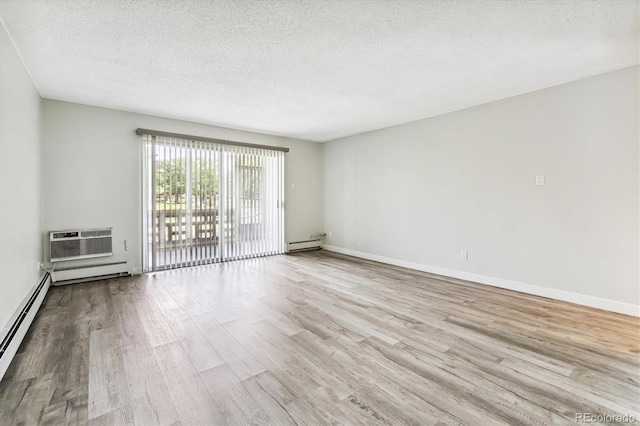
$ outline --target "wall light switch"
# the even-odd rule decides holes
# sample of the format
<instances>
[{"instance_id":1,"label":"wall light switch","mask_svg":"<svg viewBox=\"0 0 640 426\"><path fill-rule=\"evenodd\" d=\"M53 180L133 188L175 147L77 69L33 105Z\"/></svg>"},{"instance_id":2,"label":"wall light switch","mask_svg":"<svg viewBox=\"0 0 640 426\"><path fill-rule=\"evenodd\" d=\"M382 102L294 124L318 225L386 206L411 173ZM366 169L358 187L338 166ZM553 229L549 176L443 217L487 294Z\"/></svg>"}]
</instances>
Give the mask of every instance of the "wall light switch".
<instances>
[{"instance_id":1,"label":"wall light switch","mask_svg":"<svg viewBox=\"0 0 640 426\"><path fill-rule=\"evenodd\" d=\"M545 176L543 175L536 175L535 180L536 185L538 186L545 185Z\"/></svg>"},{"instance_id":2,"label":"wall light switch","mask_svg":"<svg viewBox=\"0 0 640 426\"><path fill-rule=\"evenodd\" d=\"M294 190L295 190L295 184L291 184L291 189Z\"/></svg>"}]
</instances>

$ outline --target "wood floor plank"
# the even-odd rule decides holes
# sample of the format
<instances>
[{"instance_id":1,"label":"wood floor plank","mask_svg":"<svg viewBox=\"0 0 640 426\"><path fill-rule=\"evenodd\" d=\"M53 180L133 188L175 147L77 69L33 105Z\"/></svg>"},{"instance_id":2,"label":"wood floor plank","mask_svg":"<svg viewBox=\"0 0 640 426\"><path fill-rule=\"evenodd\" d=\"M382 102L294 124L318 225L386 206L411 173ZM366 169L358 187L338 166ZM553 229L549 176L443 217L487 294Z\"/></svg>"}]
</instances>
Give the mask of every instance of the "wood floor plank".
<instances>
[{"instance_id":1,"label":"wood floor plank","mask_svg":"<svg viewBox=\"0 0 640 426\"><path fill-rule=\"evenodd\" d=\"M0 391L3 395L0 399L0 423L4 422L12 424L36 424L40 423L51 396L51 373L39 378L32 378L18 382L10 388L0 387Z\"/></svg>"},{"instance_id":2,"label":"wood floor plank","mask_svg":"<svg viewBox=\"0 0 640 426\"><path fill-rule=\"evenodd\" d=\"M336 352L334 356L346 363L355 358L355 362L363 364L372 361L372 368L389 380L398 382L403 389L424 401L423 410L430 411L434 407L464 424L504 424L505 422L487 412L482 406L478 406L469 401L456 390L436 382L425 381L423 377L409 365L395 362L390 359L377 357L377 351L369 346L358 343L354 349L354 342L347 338L342 337L333 342L344 349ZM357 355L364 351L364 356Z\"/></svg>"},{"instance_id":3,"label":"wood floor plank","mask_svg":"<svg viewBox=\"0 0 640 426\"><path fill-rule=\"evenodd\" d=\"M214 348L220 356L238 377L241 381L266 370L241 344L231 336L231 334L218 323L211 314L205 313L192 318L193 321L205 337Z\"/></svg>"},{"instance_id":4,"label":"wood floor plank","mask_svg":"<svg viewBox=\"0 0 640 426\"><path fill-rule=\"evenodd\" d=\"M273 369L284 366L286 362L286 356L280 350L256 333L246 324L242 321L238 320L234 320L225 323L221 326L232 336L266 369Z\"/></svg>"},{"instance_id":5,"label":"wood floor plank","mask_svg":"<svg viewBox=\"0 0 640 426\"><path fill-rule=\"evenodd\" d=\"M268 370L271 378L278 382L278 385L286 389L287 394L292 395L291 399L303 396L321 386L323 379L319 374L318 369L303 356L295 356L288 359L286 367L282 367Z\"/></svg>"},{"instance_id":6,"label":"wood floor plank","mask_svg":"<svg viewBox=\"0 0 640 426\"><path fill-rule=\"evenodd\" d=\"M87 423L88 415L88 396L84 395L79 397L70 399L60 403L49 405L44 409L40 424L45 425L50 425L54 426L61 425L77 425Z\"/></svg>"},{"instance_id":7,"label":"wood floor plank","mask_svg":"<svg viewBox=\"0 0 640 426\"><path fill-rule=\"evenodd\" d=\"M538 379L536 374L531 376L508 367L501 363L489 362L482 358L465 356L460 358L466 359L469 365L466 366L466 374L470 376L478 376L483 380L479 383L494 383L508 392L521 396L531 403L540 407L540 411L550 411L573 422L577 413L595 412L606 415L613 415L617 413L583 397L580 392L563 389L550 382Z\"/></svg>"},{"instance_id":8,"label":"wood floor plank","mask_svg":"<svg viewBox=\"0 0 640 426\"><path fill-rule=\"evenodd\" d=\"M65 402L80 397L88 395L89 388L90 332L90 324L86 322L78 321L60 326L63 333L56 365L53 374L51 404ZM65 341L74 343L72 344L64 344Z\"/></svg>"},{"instance_id":9,"label":"wood floor plank","mask_svg":"<svg viewBox=\"0 0 640 426\"><path fill-rule=\"evenodd\" d=\"M268 321L281 330L285 335L292 335L302 331L301 327L285 315L277 310L270 307L257 299L243 301L243 304L248 308L262 315L266 321Z\"/></svg>"},{"instance_id":10,"label":"wood floor plank","mask_svg":"<svg viewBox=\"0 0 640 426\"><path fill-rule=\"evenodd\" d=\"M191 319L187 318L179 322L171 324L171 328L196 370L200 372L222 365L225 362L215 349L213 345L205 337Z\"/></svg>"},{"instance_id":11,"label":"wood floor plank","mask_svg":"<svg viewBox=\"0 0 640 426\"><path fill-rule=\"evenodd\" d=\"M103 426L122 425L122 426L135 424L132 410L130 405L125 405L114 410L94 418L90 419L88 423L89 426Z\"/></svg>"},{"instance_id":12,"label":"wood floor plank","mask_svg":"<svg viewBox=\"0 0 640 426\"><path fill-rule=\"evenodd\" d=\"M433 423L429 422L425 422L423 415L415 410L409 410L408 406L399 403L390 399L388 395L372 386L365 386L365 387L347 398L342 403L344 409L360 422L368 423L392 425L399 424L416 426Z\"/></svg>"},{"instance_id":13,"label":"wood floor plank","mask_svg":"<svg viewBox=\"0 0 640 426\"><path fill-rule=\"evenodd\" d=\"M342 255L318 251L196 267L55 288L51 288L0 385L0 424L168 424L381 425L410 424L429 425L576 424L576 413L640 416L640 318L632 317Z\"/></svg>"},{"instance_id":14,"label":"wood floor plank","mask_svg":"<svg viewBox=\"0 0 640 426\"><path fill-rule=\"evenodd\" d=\"M199 373L223 416L223 420L222 424L237 425L275 425L273 421L253 397L251 393L243 386L235 374L230 370L228 366L223 364L219 366Z\"/></svg>"},{"instance_id":15,"label":"wood floor plank","mask_svg":"<svg viewBox=\"0 0 640 426\"><path fill-rule=\"evenodd\" d=\"M124 369L128 383L131 414L135 424L152 425L173 425L179 422L178 415L153 349L148 340L146 334L143 332L137 335L121 335L120 340Z\"/></svg>"},{"instance_id":16,"label":"wood floor plank","mask_svg":"<svg viewBox=\"0 0 640 426\"><path fill-rule=\"evenodd\" d=\"M224 416L218 409L212 397L198 373L194 368L178 342L171 342L154 348L154 352L165 379L170 394L182 424L186 425L205 424L223 424Z\"/></svg>"},{"instance_id":17,"label":"wood floor plank","mask_svg":"<svg viewBox=\"0 0 640 426\"><path fill-rule=\"evenodd\" d=\"M103 329L92 331L90 335L89 360L88 399L88 418L92 419L120 408L130 403L128 384L126 379L118 337L118 333L115 327Z\"/></svg>"},{"instance_id":18,"label":"wood floor plank","mask_svg":"<svg viewBox=\"0 0 640 426\"><path fill-rule=\"evenodd\" d=\"M162 283L157 281L157 277L155 278L149 277L150 284L141 288L139 292L143 297L147 298L147 297L154 301L156 306L166 321L170 324L179 323L188 320L189 316L185 311L176 301L172 296L170 291L167 290Z\"/></svg>"},{"instance_id":19,"label":"wood floor plank","mask_svg":"<svg viewBox=\"0 0 640 426\"><path fill-rule=\"evenodd\" d=\"M145 330L132 295L131 291L123 290L112 295L115 315L115 324L118 329L120 336L138 336L145 333Z\"/></svg>"},{"instance_id":20,"label":"wood floor plank","mask_svg":"<svg viewBox=\"0 0 640 426\"><path fill-rule=\"evenodd\" d=\"M289 402L286 406L288 412L298 425L306 425L310 426L317 425L326 425L339 426L343 424L340 420L340 417L334 415L339 410L327 410L324 404L318 404L318 400L314 398L310 398L310 394L295 399Z\"/></svg>"},{"instance_id":21,"label":"wood floor plank","mask_svg":"<svg viewBox=\"0 0 640 426\"><path fill-rule=\"evenodd\" d=\"M260 385L255 376L241 382L243 385L273 422L276 425L294 425L296 424L284 407L270 394Z\"/></svg>"},{"instance_id":22,"label":"wood floor plank","mask_svg":"<svg viewBox=\"0 0 640 426\"><path fill-rule=\"evenodd\" d=\"M20 381L32 378L37 378L54 372L57 366L57 363L65 349L63 343L66 320L65 316L51 315L43 315L39 312L34 321L33 325L28 332L20 348L16 358L15 366L12 364L8 370L7 377L11 377L15 381Z\"/></svg>"},{"instance_id":23,"label":"wood floor plank","mask_svg":"<svg viewBox=\"0 0 640 426\"><path fill-rule=\"evenodd\" d=\"M150 342L153 347L163 345L167 343L176 341L177 339L170 327L167 321L153 299L144 296L144 292L140 293L134 293L136 308L140 317L144 328L148 336Z\"/></svg>"},{"instance_id":24,"label":"wood floor plank","mask_svg":"<svg viewBox=\"0 0 640 426\"><path fill-rule=\"evenodd\" d=\"M286 383L286 381L278 380L270 371L266 371L247 379L242 382L247 382L251 379L255 381L255 383L275 400L283 407L298 397L310 392L311 390L298 392ZM314 391L319 385L315 384Z\"/></svg>"}]
</instances>

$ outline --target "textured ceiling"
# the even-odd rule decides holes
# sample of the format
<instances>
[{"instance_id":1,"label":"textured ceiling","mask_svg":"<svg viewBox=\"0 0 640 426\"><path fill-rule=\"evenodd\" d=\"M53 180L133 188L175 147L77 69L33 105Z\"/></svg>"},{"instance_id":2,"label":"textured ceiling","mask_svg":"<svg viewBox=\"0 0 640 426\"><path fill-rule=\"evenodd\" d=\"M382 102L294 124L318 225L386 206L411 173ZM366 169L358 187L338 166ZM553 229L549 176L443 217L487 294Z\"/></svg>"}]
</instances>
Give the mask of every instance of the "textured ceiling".
<instances>
[{"instance_id":1,"label":"textured ceiling","mask_svg":"<svg viewBox=\"0 0 640 426\"><path fill-rule=\"evenodd\" d=\"M324 141L420 119L638 64L638 1L560 0L447 0L389 1L379 0L165 1L65 0L27 1L0 0L0 14L43 97L318 141Z\"/></svg>"}]
</instances>

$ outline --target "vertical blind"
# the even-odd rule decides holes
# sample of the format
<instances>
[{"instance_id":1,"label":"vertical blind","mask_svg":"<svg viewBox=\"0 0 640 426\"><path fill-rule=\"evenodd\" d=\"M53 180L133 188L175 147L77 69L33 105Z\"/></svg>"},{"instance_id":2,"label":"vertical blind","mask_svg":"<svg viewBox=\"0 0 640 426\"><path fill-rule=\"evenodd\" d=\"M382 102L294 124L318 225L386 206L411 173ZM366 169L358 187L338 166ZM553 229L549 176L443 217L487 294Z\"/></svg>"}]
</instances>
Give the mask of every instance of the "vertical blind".
<instances>
[{"instance_id":1,"label":"vertical blind","mask_svg":"<svg viewBox=\"0 0 640 426\"><path fill-rule=\"evenodd\" d=\"M284 236L284 152L245 146L238 146L163 136L143 135L143 243L144 271L167 269L283 253L285 249Z\"/></svg>"}]
</instances>

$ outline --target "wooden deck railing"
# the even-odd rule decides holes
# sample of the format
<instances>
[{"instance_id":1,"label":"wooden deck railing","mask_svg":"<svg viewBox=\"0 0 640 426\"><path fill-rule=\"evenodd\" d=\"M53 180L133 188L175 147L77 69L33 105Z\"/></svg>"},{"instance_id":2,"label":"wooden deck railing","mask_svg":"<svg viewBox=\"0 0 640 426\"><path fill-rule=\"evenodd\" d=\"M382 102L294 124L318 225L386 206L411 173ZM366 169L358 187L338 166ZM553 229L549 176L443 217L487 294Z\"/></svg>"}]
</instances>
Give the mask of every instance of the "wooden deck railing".
<instances>
[{"instance_id":1,"label":"wooden deck railing","mask_svg":"<svg viewBox=\"0 0 640 426\"><path fill-rule=\"evenodd\" d=\"M191 225L190 236L188 230L188 212L184 210L156 210L156 234L161 248L178 243L202 244L206 245L219 243L219 209L214 209L191 211ZM262 225L260 217L245 218L237 225L233 222L234 214L231 210L225 225L224 230L226 241L246 240L259 235L259 229Z\"/></svg>"}]
</instances>

